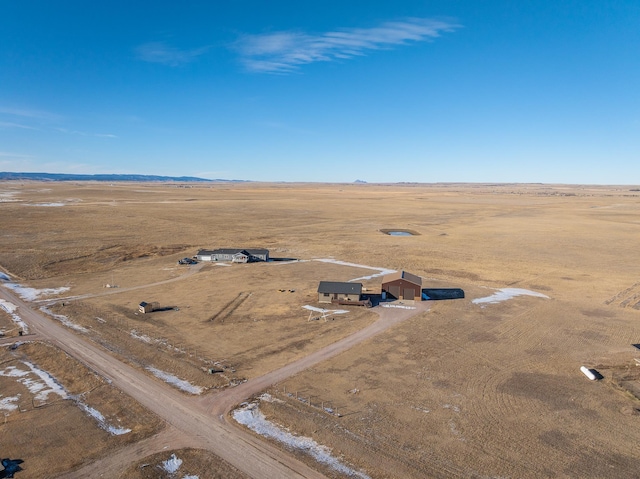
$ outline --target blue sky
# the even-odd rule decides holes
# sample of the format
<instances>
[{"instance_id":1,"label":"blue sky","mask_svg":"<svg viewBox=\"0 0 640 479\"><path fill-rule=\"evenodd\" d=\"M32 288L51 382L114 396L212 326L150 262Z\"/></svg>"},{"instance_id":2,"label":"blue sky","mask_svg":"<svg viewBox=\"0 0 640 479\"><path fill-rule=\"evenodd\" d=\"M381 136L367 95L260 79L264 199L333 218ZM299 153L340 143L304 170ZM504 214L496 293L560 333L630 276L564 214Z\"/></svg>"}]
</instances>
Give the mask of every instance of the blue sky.
<instances>
[{"instance_id":1,"label":"blue sky","mask_svg":"<svg viewBox=\"0 0 640 479\"><path fill-rule=\"evenodd\" d=\"M0 1L0 171L151 174L264 181L373 182L524 182L622 184L640 184L640 1L630 1L480 1L279 1L126 2L46 1Z\"/></svg>"}]
</instances>

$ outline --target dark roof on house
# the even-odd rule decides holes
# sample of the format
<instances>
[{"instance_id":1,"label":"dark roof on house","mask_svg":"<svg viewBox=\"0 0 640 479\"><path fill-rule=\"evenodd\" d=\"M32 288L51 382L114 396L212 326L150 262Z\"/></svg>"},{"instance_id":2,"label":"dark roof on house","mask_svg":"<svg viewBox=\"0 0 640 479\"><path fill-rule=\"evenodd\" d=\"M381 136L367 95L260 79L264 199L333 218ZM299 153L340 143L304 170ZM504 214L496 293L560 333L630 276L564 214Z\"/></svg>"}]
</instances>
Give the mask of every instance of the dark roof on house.
<instances>
[{"instance_id":1,"label":"dark roof on house","mask_svg":"<svg viewBox=\"0 0 640 479\"><path fill-rule=\"evenodd\" d=\"M404 271L399 271L397 272L388 274L383 276L382 281L383 284L395 281L401 279L408 281L417 285L422 285L422 280L420 277Z\"/></svg>"},{"instance_id":2,"label":"dark roof on house","mask_svg":"<svg viewBox=\"0 0 640 479\"><path fill-rule=\"evenodd\" d=\"M362 284L360 283L336 282L326 281L320 281L318 289L318 293L327 293L350 294L361 294L362 290Z\"/></svg>"},{"instance_id":3,"label":"dark roof on house","mask_svg":"<svg viewBox=\"0 0 640 479\"><path fill-rule=\"evenodd\" d=\"M213 254L213 250L211 250L203 249L198 251L197 255L209 255Z\"/></svg>"},{"instance_id":4,"label":"dark roof on house","mask_svg":"<svg viewBox=\"0 0 640 479\"><path fill-rule=\"evenodd\" d=\"M211 251L211 254L230 254L232 255L238 253L247 253L253 255L261 254L262 255L268 254L269 251L266 249L256 249L234 248L222 248L216 249Z\"/></svg>"}]
</instances>

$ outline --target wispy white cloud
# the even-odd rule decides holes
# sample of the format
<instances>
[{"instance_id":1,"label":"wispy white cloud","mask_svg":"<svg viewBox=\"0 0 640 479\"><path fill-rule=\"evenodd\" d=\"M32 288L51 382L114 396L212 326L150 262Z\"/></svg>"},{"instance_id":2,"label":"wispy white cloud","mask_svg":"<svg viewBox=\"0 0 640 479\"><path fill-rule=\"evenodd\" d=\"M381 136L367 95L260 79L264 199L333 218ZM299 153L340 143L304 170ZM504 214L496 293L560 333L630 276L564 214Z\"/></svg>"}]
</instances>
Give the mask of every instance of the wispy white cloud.
<instances>
[{"instance_id":1,"label":"wispy white cloud","mask_svg":"<svg viewBox=\"0 0 640 479\"><path fill-rule=\"evenodd\" d=\"M20 117L25 118L45 120L56 120L61 119L59 115L49 112L40 110L24 108L16 108L0 106L0 114Z\"/></svg>"},{"instance_id":2,"label":"wispy white cloud","mask_svg":"<svg viewBox=\"0 0 640 479\"><path fill-rule=\"evenodd\" d=\"M114 138L119 138L115 135L111 134L93 133L89 133L81 131L75 130L71 130L64 128L53 128L57 131L64 133L73 135L77 135L89 137Z\"/></svg>"},{"instance_id":3,"label":"wispy white cloud","mask_svg":"<svg viewBox=\"0 0 640 479\"><path fill-rule=\"evenodd\" d=\"M19 159L27 159L34 158L30 155L20 154L8 152L4 152L0 151L0 157L10 158Z\"/></svg>"},{"instance_id":4,"label":"wispy white cloud","mask_svg":"<svg viewBox=\"0 0 640 479\"><path fill-rule=\"evenodd\" d=\"M427 41L438 37L444 32L452 32L462 26L452 22L422 18L409 18L400 21L388 22L372 28L350 28L313 35L300 32L277 32L258 35L245 35L236 42L234 46L241 56L241 61L249 71L269 73L289 73L299 69L301 65L324 61L336 61L366 55L369 51L387 49L412 42Z\"/></svg>"},{"instance_id":5,"label":"wispy white cloud","mask_svg":"<svg viewBox=\"0 0 640 479\"><path fill-rule=\"evenodd\" d=\"M158 63L170 66L179 66L193 61L199 56L205 53L211 47L207 46L188 50L182 50L171 46L163 42L149 42L138 46L135 50L137 58L143 61L154 63Z\"/></svg>"},{"instance_id":6,"label":"wispy white cloud","mask_svg":"<svg viewBox=\"0 0 640 479\"><path fill-rule=\"evenodd\" d=\"M37 130L38 128L18 123L12 122L10 122L0 121L0 128L15 128L22 129Z\"/></svg>"}]
</instances>

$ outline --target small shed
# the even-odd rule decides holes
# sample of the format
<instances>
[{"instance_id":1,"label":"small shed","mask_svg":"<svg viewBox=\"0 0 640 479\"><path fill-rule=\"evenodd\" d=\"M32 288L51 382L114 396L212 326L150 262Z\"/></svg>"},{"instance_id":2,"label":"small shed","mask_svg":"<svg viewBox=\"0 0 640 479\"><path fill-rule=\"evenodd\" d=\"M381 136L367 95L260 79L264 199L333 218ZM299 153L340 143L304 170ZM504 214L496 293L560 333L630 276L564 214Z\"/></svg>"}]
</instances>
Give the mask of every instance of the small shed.
<instances>
[{"instance_id":1,"label":"small shed","mask_svg":"<svg viewBox=\"0 0 640 479\"><path fill-rule=\"evenodd\" d=\"M143 313L148 313L153 311L154 307L152 303L144 302L144 301L139 304L139 312L145 314Z\"/></svg>"},{"instance_id":2,"label":"small shed","mask_svg":"<svg viewBox=\"0 0 640 479\"><path fill-rule=\"evenodd\" d=\"M318 303L330 303L334 301L360 301L362 290L362 283L341 282L321 281L318 288Z\"/></svg>"},{"instance_id":3,"label":"small shed","mask_svg":"<svg viewBox=\"0 0 640 479\"><path fill-rule=\"evenodd\" d=\"M420 277L404 271L397 272L385 275L382 279L382 292L386 292L387 296L392 299L413 300L421 301L422 297L422 280Z\"/></svg>"}]
</instances>

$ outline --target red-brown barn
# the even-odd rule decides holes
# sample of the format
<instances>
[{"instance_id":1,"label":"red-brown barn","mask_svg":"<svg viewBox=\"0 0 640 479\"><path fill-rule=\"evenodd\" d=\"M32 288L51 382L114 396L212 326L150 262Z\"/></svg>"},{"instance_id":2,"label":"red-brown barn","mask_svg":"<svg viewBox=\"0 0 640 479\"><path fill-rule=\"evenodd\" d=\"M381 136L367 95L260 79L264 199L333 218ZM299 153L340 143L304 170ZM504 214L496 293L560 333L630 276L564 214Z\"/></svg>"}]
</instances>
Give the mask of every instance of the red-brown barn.
<instances>
[{"instance_id":1,"label":"red-brown barn","mask_svg":"<svg viewBox=\"0 0 640 479\"><path fill-rule=\"evenodd\" d=\"M404 271L397 272L385 275L382 279L382 291L387 293L387 297L392 299L415 300L420 301L422 298L422 280L420 277Z\"/></svg>"}]
</instances>

